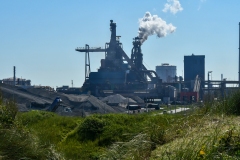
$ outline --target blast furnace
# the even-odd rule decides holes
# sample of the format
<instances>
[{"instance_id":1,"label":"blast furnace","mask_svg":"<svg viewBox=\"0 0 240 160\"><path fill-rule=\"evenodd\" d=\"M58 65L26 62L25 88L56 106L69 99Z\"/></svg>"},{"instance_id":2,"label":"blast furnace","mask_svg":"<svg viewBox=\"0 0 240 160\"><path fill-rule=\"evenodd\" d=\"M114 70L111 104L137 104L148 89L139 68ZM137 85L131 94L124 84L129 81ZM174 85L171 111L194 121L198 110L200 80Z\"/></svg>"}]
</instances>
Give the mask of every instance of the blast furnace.
<instances>
[{"instance_id":1,"label":"blast furnace","mask_svg":"<svg viewBox=\"0 0 240 160\"><path fill-rule=\"evenodd\" d=\"M85 48L77 48L76 51L85 52L85 81L82 87L82 92L89 92L93 95L98 96L104 96L108 93L117 94L115 93L127 94L142 94L138 96L145 97L149 96L156 97L160 96L161 81L157 75L155 71L147 70L143 63L143 56L141 48L141 38L137 37L133 38L133 47L131 53L131 58L123 51L122 44L120 41L120 36L116 36L116 23L113 22L113 20L110 20L110 25L111 37L110 42L105 44L105 48L92 48L90 49L89 45L86 45ZM105 59L101 59L101 65L97 72L91 72L90 61L90 57L89 52L105 52ZM151 90L148 90L148 84L155 84L155 89Z\"/></svg>"}]
</instances>

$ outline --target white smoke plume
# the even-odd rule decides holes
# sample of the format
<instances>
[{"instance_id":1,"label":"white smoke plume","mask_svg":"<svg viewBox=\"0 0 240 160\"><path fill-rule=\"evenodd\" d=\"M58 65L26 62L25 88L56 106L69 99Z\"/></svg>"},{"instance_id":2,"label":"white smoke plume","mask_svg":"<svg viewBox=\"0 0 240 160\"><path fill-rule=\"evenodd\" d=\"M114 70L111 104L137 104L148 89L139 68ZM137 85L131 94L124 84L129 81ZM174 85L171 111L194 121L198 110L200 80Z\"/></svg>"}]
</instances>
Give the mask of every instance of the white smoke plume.
<instances>
[{"instance_id":1,"label":"white smoke plume","mask_svg":"<svg viewBox=\"0 0 240 160\"><path fill-rule=\"evenodd\" d=\"M182 8L180 3L179 0L167 0L168 3L166 3L164 9L161 11L165 12L169 11L174 14L176 14L178 12L183 10L183 8Z\"/></svg>"},{"instance_id":2,"label":"white smoke plume","mask_svg":"<svg viewBox=\"0 0 240 160\"><path fill-rule=\"evenodd\" d=\"M164 37L169 33L173 33L176 29L176 27L171 24L172 23L168 24L167 25L166 21L162 20L161 18L156 15L151 15L151 13L150 12L146 12L144 16L144 17L139 19L139 29L138 34L139 32L139 38L142 38L141 43L143 43L146 39L147 41L148 36L154 35L158 35L156 36L160 38L163 37Z\"/></svg>"}]
</instances>

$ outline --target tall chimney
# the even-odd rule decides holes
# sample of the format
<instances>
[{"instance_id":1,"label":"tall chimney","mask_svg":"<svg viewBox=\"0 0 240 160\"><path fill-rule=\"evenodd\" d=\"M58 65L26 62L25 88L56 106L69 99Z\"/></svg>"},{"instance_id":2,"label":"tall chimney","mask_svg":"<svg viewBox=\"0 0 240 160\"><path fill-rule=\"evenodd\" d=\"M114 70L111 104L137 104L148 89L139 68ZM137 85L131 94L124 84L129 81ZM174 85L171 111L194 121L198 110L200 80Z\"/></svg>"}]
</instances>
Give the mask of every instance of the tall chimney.
<instances>
[{"instance_id":1,"label":"tall chimney","mask_svg":"<svg viewBox=\"0 0 240 160\"><path fill-rule=\"evenodd\" d=\"M110 46L111 44L114 48L116 44L116 23L113 23L113 20L110 20L110 29L111 33Z\"/></svg>"},{"instance_id":2,"label":"tall chimney","mask_svg":"<svg viewBox=\"0 0 240 160\"><path fill-rule=\"evenodd\" d=\"M13 72L14 76L13 74L14 87L16 84L16 69L14 65Z\"/></svg>"}]
</instances>

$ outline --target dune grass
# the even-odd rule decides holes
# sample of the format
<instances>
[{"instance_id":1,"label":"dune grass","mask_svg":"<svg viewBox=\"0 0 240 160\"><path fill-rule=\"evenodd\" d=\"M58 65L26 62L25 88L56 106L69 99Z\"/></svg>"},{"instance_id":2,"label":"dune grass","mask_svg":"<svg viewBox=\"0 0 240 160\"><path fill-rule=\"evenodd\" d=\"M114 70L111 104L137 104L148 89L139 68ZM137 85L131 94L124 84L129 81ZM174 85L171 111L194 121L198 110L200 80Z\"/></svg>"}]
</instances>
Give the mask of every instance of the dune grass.
<instances>
[{"instance_id":1,"label":"dune grass","mask_svg":"<svg viewBox=\"0 0 240 160\"><path fill-rule=\"evenodd\" d=\"M40 144L44 144L48 146L53 145L55 146L56 151L63 154L66 159L98 159L106 153L108 147L117 142L129 142L135 137L142 133L149 136L154 143L152 143L154 148L155 143L160 144L165 143L164 129L158 126L154 123L158 123L164 126L170 125L171 118L174 115L169 115L153 116L149 114L140 114L136 115L118 114L92 115L86 118L76 117L62 117L52 113L40 111L31 111L31 112L19 114L18 118L22 125L29 129L28 130L39 138Z\"/></svg>"},{"instance_id":2,"label":"dune grass","mask_svg":"<svg viewBox=\"0 0 240 160\"><path fill-rule=\"evenodd\" d=\"M13 100L8 101L4 101L0 91L0 159L35 159L64 159L60 153L55 152L55 150L53 144L45 145L46 144L41 144L40 141L39 137L34 134L33 134L18 120L17 115L17 109L16 105Z\"/></svg>"},{"instance_id":3,"label":"dune grass","mask_svg":"<svg viewBox=\"0 0 240 160\"><path fill-rule=\"evenodd\" d=\"M239 135L240 131L239 122L240 118L235 116L220 116L206 115L196 121L194 126L188 125L184 131L184 134L178 138L175 139L169 143L159 146L152 154L151 159L207 159L226 159L224 158L233 159L238 159L240 158L238 153L240 149L239 142ZM185 123L187 124L190 122L186 121Z\"/></svg>"},{"instance_id":4,"label":"dune grass","mask_svg":"<svg viewBox=\"0 0 240 160\"><path fill-rule=\"evenodd\" d=\"M158 122L150 122L149 126L156 126L148 128L154 134L144 134L140 133L129 141L128 142L116 143L110 147L106 153L102 157L102 159L158 159L174 160L178 159L181 160L204 159L240 159L240 93L239 91L220 101L216 101L206 102L203 106L192 113L182 117L180 116L171 117L168 121L168 125L164 125ZM159 142L156 137L152 138L152 135L161 135L163 141ZM156 130L155 128L160 128L160 130Z\"/></svg>"},{"instance_id":5,"label":"dune grass","mask_svg":"<svg viewBox=\"0 0 240 160\"><path fill-rule=\"evenodd\" d=\"M188 112L185 114L160 114L153 112L129 115L130 114L105 114L101 115L97 114L89 116L85 118L79 117L63 117L50 112L38 111L32 111L25 113L17 113L15 109L14 103L4 103L0 100L1 104L0 111L0 139L3 139L3 143L0 143L0 159L74 159L127 159L141 160L152 159L224 159L240 159L240 92L237 92L221 101L208 102L194 111Z\"/></svg>"}]
</instances>

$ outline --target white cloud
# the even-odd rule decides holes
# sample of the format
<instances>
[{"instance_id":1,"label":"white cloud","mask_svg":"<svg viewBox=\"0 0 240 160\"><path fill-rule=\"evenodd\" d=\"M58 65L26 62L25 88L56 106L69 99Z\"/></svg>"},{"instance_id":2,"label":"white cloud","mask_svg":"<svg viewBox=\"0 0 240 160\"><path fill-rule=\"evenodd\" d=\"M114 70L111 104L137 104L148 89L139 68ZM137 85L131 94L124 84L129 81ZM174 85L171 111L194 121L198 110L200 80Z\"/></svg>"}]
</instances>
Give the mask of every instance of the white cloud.
<instances>
[{"instance_id":1,"label":"white cloud","mask_svg":"<svg viewBox=\"0 0 240 160\"><path fill-rule=\"evenodd\" d=\"M183 10L183 8L182 8L180 3L179 0L167 0L168 3L166 3L163 10L161 11L166 12L168 12L169 11L174 14L176 14L178 12Z\"/></svg>"}]
</instances>

